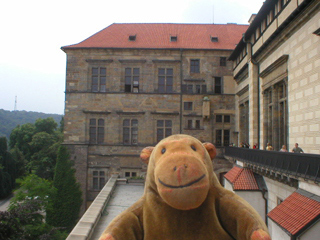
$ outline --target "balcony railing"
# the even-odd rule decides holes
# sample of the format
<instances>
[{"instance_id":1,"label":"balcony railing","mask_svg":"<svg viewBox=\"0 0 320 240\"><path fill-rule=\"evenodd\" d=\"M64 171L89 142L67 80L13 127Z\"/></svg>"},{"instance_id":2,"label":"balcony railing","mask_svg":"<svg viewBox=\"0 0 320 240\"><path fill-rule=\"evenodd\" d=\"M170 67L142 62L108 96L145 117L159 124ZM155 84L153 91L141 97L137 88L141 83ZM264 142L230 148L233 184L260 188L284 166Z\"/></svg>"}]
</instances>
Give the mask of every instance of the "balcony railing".
<instances>
[{"instance_id":1,"label":"balcony railing","mask_svg":"<svg viewBox=\"0 0 320 240\"><path fill-rule=\"evenodd\" d=\"M285 175L290 175L298 178L298 177L313 181L319 184L320 178L320 155L314 154L298 153L284 152L270 151L249 149L245 148L231 147L225 147L225 156L233 158L248 164L251 164L265 169L274 171L279 172Z\"/></svg>"}]
</instances>

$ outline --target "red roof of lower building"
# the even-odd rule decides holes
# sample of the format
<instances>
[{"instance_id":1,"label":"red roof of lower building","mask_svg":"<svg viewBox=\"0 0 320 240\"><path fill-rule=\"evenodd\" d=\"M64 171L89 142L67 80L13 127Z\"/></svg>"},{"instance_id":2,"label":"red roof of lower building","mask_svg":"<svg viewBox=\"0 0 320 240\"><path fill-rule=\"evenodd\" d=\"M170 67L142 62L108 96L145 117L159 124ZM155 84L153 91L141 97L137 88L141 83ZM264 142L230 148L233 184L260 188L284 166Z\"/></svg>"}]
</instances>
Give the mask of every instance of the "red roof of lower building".
<instances>
[{"instance_id":1,"label":"red roof of lower building","mask_svg":"<svg viewBox=\"0 0 320 240\"><path fill-rule=\"evenodd\" d=\"M296 234L306 226L320 217L320 204L319 197L312 199L312 197L305 196L303 193L309 193L303 190L299 189L288 197L284 201L271 211L268 213L268 217L270 218L280 226L290 233L292 235Z\"/></svg>"},{"instance_id":2,"label":"red roof of lower building","mask_svg":"<svg viewBox=\"0 0 320 240\"><path fill-rule=\"evenodd\" d=\"M115 23L88 38L80 43L68 46L62 47L62 49L91 48L136 48L159 49L208 49L233 50L241 39L242 35L247 29L249 25L225 24L181 24L159 23L147 23L117 24Z\"/></svg>"},{"instance_id":3,"label":"red roof of lower building","mask_svg":"<svg viewBox=\"0 0 320 240\"><path fill-rule=\"evenodd\" d=\"M229 182L233 184L233 190L259 190L259 187L256 179L253 173L250 169L244 168L242 168L235 166L227 173L224 176Z\"/></svg>"}]
</instances>

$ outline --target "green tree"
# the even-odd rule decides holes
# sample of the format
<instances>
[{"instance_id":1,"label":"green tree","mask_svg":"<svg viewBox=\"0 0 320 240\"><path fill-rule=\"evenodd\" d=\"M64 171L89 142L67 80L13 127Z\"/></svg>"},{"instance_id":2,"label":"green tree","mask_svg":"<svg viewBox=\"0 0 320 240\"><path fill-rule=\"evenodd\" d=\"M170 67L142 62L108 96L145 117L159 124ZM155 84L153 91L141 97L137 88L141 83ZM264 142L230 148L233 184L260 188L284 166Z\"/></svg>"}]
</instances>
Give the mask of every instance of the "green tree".
<instances>
[{"instance_id":1,"label":"green tree","mask_svg":"<svg viewBox=\"0 0 320 240\"><path fill-rule=\"evenodd\" d=\"M60 122L59 130L62 134L64 130L64 117L62 117L60 121Z\"/></svg>"},{"instance_id":2,"label":"green tree","mask_svg":"<svg viewBox=\"0 0 320 240\"><path fill-rule=\"evenodd\" d=\"M11 154L8 150L7 141L6 137L0 137L0 198L6 197L10 194L12 190L15 186L16 172L16 165L14 160Z\"/></svg>"},{"instance_id":3,"label":"green tree","mask_svg":"<svg viewBox=\"0 0 320 240\"><path fill-rule=\"evenodd\" d=\"M26 168L27 162L23 154L19 149L19 148L15 146L14 148L10 149L10 152L12 156L15 161L16 165L16 177L18 178L24 176L26 173Z\"/></svg>"},{"instance_id":4,"label":"green tree","mask_svg":"<svg viewBox=\"0 0 320 240\"><path fill-rule=\"evenodd\" d=\"M13 239L26 240L32 240L36 239L41 240L61 240L66 239L67 234L60 231L60 229L51 226L44 222L44 216L41 210L43 205L40 200L32 200L18 203L15 207L7 211L0 211L0 239L13 240Z\"/></svg>"},{"instance_id":5,"label":"green tree","mask_svg":"<svg viewBox=\"0 0 320 240\"><path fill-rule=\"evenodd\" d=\"M63 141L63 136L60 131L56 130L57 124L52 117L45 119L37 119L35 124L25 124L21 126L17 126L12 132L10 136L10 147L16 158L17 156L17 162L24 163L23 166L25 167L24 171L20 167L19 171L19 175L25 172L29 173L34 172L39 176L48 179L52 180L54 173L54 169L57 157L57 153L58 145Z\"/></svg>"},{"instance_id":6,"label":"green tree","mask_svg":"<svg viewBox=\"0 0 320 240\"><path fill-rule=\"evenodd\" d=\"M15 195L11 200L10 204L9 209L12 209L19 205L19 203L24 202L31 201L35 199L40 201L43 204L40 206L42 211L46 211L48 207L49 199L55 195L56 194L56 190L53 186L52 182L49 181L45 179L41 178L34 174L30 174L22 179L23 180L17 181L20 183L20 187L15 193Z\"/></svg>"},{"instance_id":7,"label":"green tree","mask_svg":"<svg viewBox=\"0 0 320 240\"><path fill-rule=\"evenodd\" d=\"M27 124L19 125L15 128L12 131L10 135L10 139L9 143L10 149L16 147L22 152L25 157L25 159L29 159L32 154L30 143L32 140L33 135L36 133L36 129L34 125L35 124L28 123Z\"/></svg>"},{"instance_id":8,"label":"green tree","mask_svg":"<svg viewBox=\"0 0 320 240\"><path fill-rule=\"evenodd\" d=\"M57 194L51 200L50 198L51 203L50 207L47 212L47 222L51 225L57 227L66 227L67 231L71 231L79 217L79 213L82 201L81 196L81 192L79 184L76 181L75 175L75 171L73 168L73 163L71 162L69 152L65 146L60 146L58 152L58 156L56 165L54 178L53 185L57 190Z\"/></svg>"},{"instance_id":9,"label":"green tree","mask_svg":"<svg viewBox=\"0 0 320 240\"><path fill-rule=\"evenodd\" d=\"M36 132L45 132L49 134L52 134L56 130L58 125L55 120L51 117L44 119L40 119L40 118L36 120L35 124Z\"/></svg>"}]
</instances>

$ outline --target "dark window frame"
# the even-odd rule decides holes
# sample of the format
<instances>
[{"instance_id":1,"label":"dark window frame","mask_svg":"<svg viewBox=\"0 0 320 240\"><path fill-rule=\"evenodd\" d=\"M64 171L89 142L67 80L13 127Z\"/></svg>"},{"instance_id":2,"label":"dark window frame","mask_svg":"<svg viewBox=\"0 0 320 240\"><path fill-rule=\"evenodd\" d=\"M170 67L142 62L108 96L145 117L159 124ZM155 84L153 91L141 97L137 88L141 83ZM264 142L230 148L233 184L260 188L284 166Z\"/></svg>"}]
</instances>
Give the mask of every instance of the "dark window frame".
<instances>
[{"instance_id":1,"label":"dark window frame","mask_svg":"<svg viewBox=\"0 0 320 240\"><path fill-rule=\"evenodd\" d=\"M191 59L190 62L190 73L200 73L200 59Z\"/></svg>"},{"instance_id":2,"label":"dark window frame","mask_svg":"<svg viewBox=\"0 0 320 240\"><path fill-rule=\"evenodd\" d=\"M91 67L91 91L94 92L106 92L107 71L107 68L105 67L100 67L94 66L96 67Z\"/></svg>"},{"instance_id":3,"label":"dark window frame","mask_svg":"<svg viewBox=\"0 0 320 240\"><path fill-rule=\"evenodd\" d=\"M220 66L227 66L227 57L220 57Z\"/></svg>"},{"instance_id":4,"label":"dark window frame","mask_svg":"<svg viewBox=\"0 0 320 240\"><path fill-rule=\"evenodd\" d=\"M159 142L163 139L171 135L172 135L172 120L157 120L157 128L156 132L157 136L157 142Z\"/></svg>"},{"instance_id":5,"label":"dark window frame","mask_svg":"<svg viewBox=\"0 0 320 240\"><path fill-rule=\"evenodd\" d=\"M104 141L104 127L105 123L104 119L100 118L99 119L93 118L92 117L89 121L89 142L92 144L102 144Z\"/></svg>"},{"instance_id":6,"label":"dark window frame","mask_svg":"<svg viewBox=\"0 0 320 240\"><path fill-rule=\"evenodd\" d=\"M123 144L126 145L138 145L138 120L136 119L124 119L123 122Z\"/></svg>"},{"instance_id":7,"label":"dark window frame","mask_svg":"<svg viewBox=\"0 0 320 240\"><path fill-rule=\"evenodd\" d=\"M158 92L161 93L173 93L173 80L174 72L173 68L158 68Z\"/></svg>"},{"instance_id":8,"label":"dark window frame","mask_svg":"<svg viewBox=\"0 0 320 240\"><path fill-rule=\"evenodd\" d=\"M188 111L192 111L193 109L193 102L184 102L184 110Z\"/></svg>"},{"instance_id":9,"label":"dark window frame","mask_svg":"<svg viewBox=\"0 0 320 240\"><path fill-rule=\"evenodd\" d=\"M93 184L92 186L93 190L101 190L104 186L106 183L106 178L105 171L98 170L94 170L92 173L92 184Z\"/></svg>"},{"instance_id":10,"label":"dark window frame","mask_svg":"<svg viewBox=\"0 0 320 240\"><path fill-rule=\"evenodd\" d=\"M214 77L214 93L217 94L222 94L222 77Z\"/></svg>"},{"instance_id":11,"label":"dark window frame","mask_svg":"<svg viewBox=\"0 0 320 240\"><path fill-rule=\"evenodd\" d=\"M140 74L140 68L138 67L126 67L125 70L125 86L124 91L128 93L132 92L133 93L137 93L139 92Z\"/></svg>"}]
</instances>

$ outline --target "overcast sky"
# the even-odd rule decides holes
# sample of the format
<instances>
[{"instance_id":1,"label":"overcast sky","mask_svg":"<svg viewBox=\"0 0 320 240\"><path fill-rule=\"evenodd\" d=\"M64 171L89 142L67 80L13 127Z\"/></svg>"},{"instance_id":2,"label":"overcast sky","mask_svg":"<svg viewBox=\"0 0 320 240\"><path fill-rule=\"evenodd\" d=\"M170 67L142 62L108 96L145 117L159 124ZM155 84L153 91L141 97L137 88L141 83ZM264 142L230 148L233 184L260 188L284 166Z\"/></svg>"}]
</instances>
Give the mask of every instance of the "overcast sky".
<instances>
[{"instance_id":1,"label":"overcast sky","mask_svg":"<svg viewBox=\"0 0 320 240\"><path fill-rule=\"evenodd\" d=\"M230 23L247 24L251 14L258 12L264 0L164 0L160 1L142 0L93 0L89 1L75 0L57 0L53 1L35 0L17 0L13 1L0 1L0 28L1 32L0 45L0 109L14 111L15 103L15 96L17 96L17 110L64 114L64 102L66 55L60 48L63 46L78 43L113 23Z\"/></svg>"}]
</instances>

